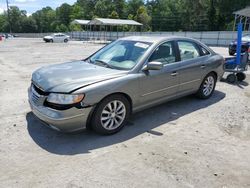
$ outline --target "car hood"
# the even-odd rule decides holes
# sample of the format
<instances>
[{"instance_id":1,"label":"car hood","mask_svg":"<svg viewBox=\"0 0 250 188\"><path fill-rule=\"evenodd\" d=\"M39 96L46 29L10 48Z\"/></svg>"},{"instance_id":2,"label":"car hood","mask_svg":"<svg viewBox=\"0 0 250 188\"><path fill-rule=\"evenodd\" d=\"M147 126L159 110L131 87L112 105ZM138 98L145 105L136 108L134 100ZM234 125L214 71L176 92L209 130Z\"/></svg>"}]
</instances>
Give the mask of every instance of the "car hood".
<instances>
[{"instance_id":1,"label":"car hood","mask_svg":"<svg viewBox=\"0 0 250 188\"><path fill-rule=\"evenodd\" d=\"M54 65L49 66L40 68L32 74L32 81L35 85L41 89L46 92L50 92L69 93L76 89L84 87L91 84L110 79L126 75L129 72L119 70L111 69L92 64L82 61L75 61L77 62L72 62Z\"/></svg>"},{"instance_id":2,"label":"car hood","mask_svg":"<svg viewBox=\"0 0 250 188\"><path fill-rule=\"evenodd\" d=\"M242 38L242 43L243 45L248 44L250 43L250 40L247 38L243 39L245 38ZM235 40L231 43L237 45L237 40Z\"/></svg>"}]
</instances>

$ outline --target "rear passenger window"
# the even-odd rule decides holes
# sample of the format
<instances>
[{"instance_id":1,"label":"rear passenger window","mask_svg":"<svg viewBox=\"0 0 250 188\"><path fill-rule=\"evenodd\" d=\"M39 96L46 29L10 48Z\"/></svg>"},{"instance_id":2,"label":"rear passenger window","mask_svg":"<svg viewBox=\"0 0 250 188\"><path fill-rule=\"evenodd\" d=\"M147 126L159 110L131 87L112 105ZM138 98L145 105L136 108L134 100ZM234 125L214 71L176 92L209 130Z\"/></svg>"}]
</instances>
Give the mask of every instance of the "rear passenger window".
<instances>
[{"instance_id":1,"label":"rear passenger window","mask_svg":"<svg viewBox=\"0 0 250 188\"><path fill-rule=\"evenodd\" d=\"M195 44L191 42L185 41L179 41L178 44L180 52L180 55L181 61L189 60L195 58L199 57L200 56L199 51L199 50Z\"/></svg>"},{"instance_id":2,"label":"rear passenger window","mask_svg":"<svg viewBox=\"0 0 250 188\"><path fill-rule=\"evenodd\" d=\"M149 59L149 62L156 61L156 62L160 62L164 64L170 64L176 62L176 58L174 49L173 44L173 42L167 42L162 44L153 52L153 53Z\"/></svg>"},{"instance_id":3,"label":"rear passenger window","mask_svg":"<svg viewBox=\"0 0 250 188\"><path fill-rule=\"evenodd\" d=\"M202 56L210 55L210 52L206 49L204 47L200 46L202 52Z\"/></svg>"}]
</instances>

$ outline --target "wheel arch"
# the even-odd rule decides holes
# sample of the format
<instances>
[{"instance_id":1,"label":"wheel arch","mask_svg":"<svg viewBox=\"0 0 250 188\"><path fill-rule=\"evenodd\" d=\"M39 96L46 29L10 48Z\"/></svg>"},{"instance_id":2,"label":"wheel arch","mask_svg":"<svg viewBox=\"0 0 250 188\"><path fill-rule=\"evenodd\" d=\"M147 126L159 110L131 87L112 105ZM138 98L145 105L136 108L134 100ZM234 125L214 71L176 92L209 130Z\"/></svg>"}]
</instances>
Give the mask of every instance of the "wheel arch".
<instances>
[{"instance_id":1,"label":"wheel arch","mask_svg":"<svg viewBox=\"0 0 250 188\"><path fill-rule=\"evenodd\" d=\"M116 93L112 93L107 95L100 100L99 103L104 100L104 99L113 95L121 95L125 97L129 102L130 106L130 112L132 112L132 108L133 104L132 98L127 94L123 92L114 92Z\"/></svg>"},{"instance_id":2,"label":"wheel arch","mask_svg":"<svg viewBox=\"0 0 250 188\"><path fill-rule=\"evenodd\" d=\"M102 101L108 97L109 97L113 95L121 95L125 97L129 102L130 106L130 113L132 113L133 106L133 102L131 97L127 94L123 92L113 92L115 93L111 93L102 98L99 102L94 105L94 107L91 111L89 116L87 120L87 128L89 128L90 130L91 126L91 120L93 116L95 113L96 108L98 104L102 102Z\"/></svg>"},{"instance_id":3,"label":"wheel arch","mask_svg":"<svg viewBox=\"0 0 250 188\"><path fill-rule=\"evenodd\" d=\"M212 71L208 73L205 77L210 74L214 74L214 75L216 79L217 82L218 76L217 72L213 71Z\"/></svg>"}]
</instances>

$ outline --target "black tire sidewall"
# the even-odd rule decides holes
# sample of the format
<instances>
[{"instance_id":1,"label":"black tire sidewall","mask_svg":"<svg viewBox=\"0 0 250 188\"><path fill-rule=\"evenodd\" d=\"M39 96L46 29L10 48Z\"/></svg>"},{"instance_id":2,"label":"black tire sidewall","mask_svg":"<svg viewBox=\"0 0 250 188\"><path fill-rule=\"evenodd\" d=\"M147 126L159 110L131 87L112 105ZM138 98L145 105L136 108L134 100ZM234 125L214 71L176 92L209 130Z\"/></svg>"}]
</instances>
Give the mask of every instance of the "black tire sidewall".
<instances>
[{"instance_id":1,"label":"black tire sidewall","mask_svg":"<svg viewBox=\"0 0 250 188\"><path fill-rule=\"evenodd\" d=\"M242 81L245 80L246 76L244 73L240 72L241 73L237 73L236 76L238 81Z\"/></svg>"},{"instance_id":2,"label":"black tire sidewall","mask_svg":"<svg viewBox=\"0 0 250 188\"><path fill-rule=\"evenodd\" d=\"M206 99L210 98L213 94L215 89L217 80L215 74L213 73L209 73L203 80L201 85L200 86L200 87L197 93L197 96L202 99ZM203 85L204 87L204 83L208 77L209 77L212 76L214 80L214 84L212 92L211 92L208 96L204 95L203 89L204 91Z\"/></svg>"},{"instance_id":3,"label":"black tire sidewall","mask_svg":"<svg viewBox=\"0 0 250 188\"><path fill-rule=\"evenodd\" d=\"M124 126L130 114L130 104L126 97L122 96L124 95L119 95L115 94L117 95L112 95L105 98L97 105L92 116L91 122L91 126L95 132L100 133L98 134L108 135L113 134L121 130ZM113 130L108 130L103 127L101 123L101 114L103 110L103 108L110 102L114 100L118 100L122 102L125 106L126 110L126 115L124 120L120 126Z\"/></svg>"}]
</instances>

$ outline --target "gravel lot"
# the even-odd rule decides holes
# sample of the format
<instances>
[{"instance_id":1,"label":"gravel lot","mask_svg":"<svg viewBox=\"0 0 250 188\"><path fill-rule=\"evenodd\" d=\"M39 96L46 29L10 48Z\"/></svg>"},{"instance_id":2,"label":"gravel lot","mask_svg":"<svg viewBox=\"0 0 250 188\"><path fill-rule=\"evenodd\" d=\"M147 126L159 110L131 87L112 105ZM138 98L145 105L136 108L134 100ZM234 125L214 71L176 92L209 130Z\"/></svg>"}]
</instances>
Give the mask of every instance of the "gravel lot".
<instances>
[{"instance_id":1,"label":"gravel lot","mask_svg":"<svg viewBox=\"0 0 250 188\"><path fill-rule=\"evenodd\" d=\"M37 39L13 39L0 43L0 129L0 187L122 187L219 187L227 188L250 187L250 88L248 84L250 80L250 72L245 82L232 85L222 82L218 83L214 96L208 100L199 100L191 96L167 103L158 106L133 115L128 124L120 133L110 136L100 136L90 131L74 134L61 134L46 127L31 114L27 99L27 89L29 85L32 72L41 66L79 59L87 56L101 47L101 45L77 42L70 42L66 44L46 44ZM227 55L227 48L215 48L216 52Z\"/></svg>"}]
</instances>

